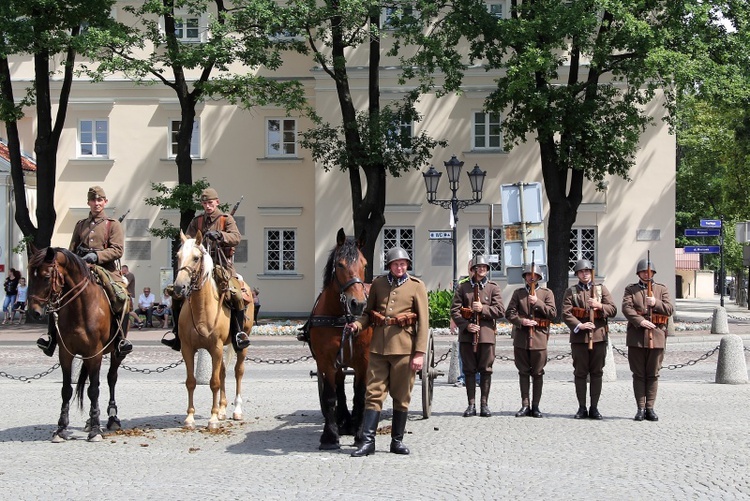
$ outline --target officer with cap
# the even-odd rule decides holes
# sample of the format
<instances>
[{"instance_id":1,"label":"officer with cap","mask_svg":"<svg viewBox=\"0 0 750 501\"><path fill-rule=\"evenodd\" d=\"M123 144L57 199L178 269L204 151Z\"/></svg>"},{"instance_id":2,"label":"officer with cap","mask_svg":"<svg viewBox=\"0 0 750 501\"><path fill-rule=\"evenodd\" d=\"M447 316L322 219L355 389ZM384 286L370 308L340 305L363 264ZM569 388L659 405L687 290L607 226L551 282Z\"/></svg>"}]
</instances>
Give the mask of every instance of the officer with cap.
<instances>
[{"instance_id":1,"label":"officer with cap","mask_svg":"<svg viewBox=\"0 0 750 501\"><path fill-rule=\"evenodd\" d=\"M505 314L507 320L513 324L514 361L519 373L519 382L522 401L522 408L514 415L518 417L531 416L542 419L543 415L539 409L539 405L542 394L544 369L547 361L547 345L550 323L556 316L555 298L551 290L537 285L537 283L545 278L537 265L524 267L522 275L527 285L515 290L508 304ZM530 402L529 396L531 384L530 377L533 382L533 394Z\"/></svg>"},{"instance_id":2,"label":"officer with cap","mask_svg":"<svg viewBox=\"0 0 750 501\"><path fill-rule=\"evenodd\" d=\"M107 217L104 210L107 204L108 200L102 186L93 186L88 189L87 198L87 203L90 209L88 217L77 222L74 228L69 248L73 252L80 256L87 263L100 266L108 272L109 278L107 274L97 273L102 280L110 280L120 283L123 290L123 295L126 296L126 285L122 279L119 268L119 260L122 256L124 248L124 233L120 222L116 219ZM54 328L51 324L48 329L48 340L43 336L37 340L37 345L47 356L52 356L55 350L57 339ZM116 346L118 356L124 356L132 351L132 344L122 335L122 329L116 329L119 340ZM118 298L112 296L114 292L111 285L103 283L105 289L113 306L118 305ZM124 304L113 309L120 311Z\"/></svg>"},{"instance_id":3,"label":"officer with cap","mask_svg":"<svg viewBox=\"0 0 750 501\"><path fill-rule=\"evenodd\" d=\"M607 350L608 330L608 319L616 316L617 310L610 293L604 284L594 284L594 267L590 260L583 259L576 262L574 270L579 282L566 290L563 300L563 320L570 330L571 351L573 360L575 389L579 407L574 419L589 418L599 420L604 419L598 409L598 404L602 390L603 372ZM586 407L588 378L590 378L590 409Z\"/></svg>"},{"instance_id":4,"label":"officer with cap","mask_svg":"<svg viewBox=\"0 0 750 501\"><path fill-rule=\"evenodd\" d=\"M371 342L363 428L364 442L351 456L360 457L375 453L375 438L383 404L389 392L393 400L393 415L390 452L397 454L410 454L409 449L402 443L416 371L421 370L427 348L429 319L427 292L424 283L407 272L412 262L408 254L402 247L394 247L388 251L385 260L390 273L374 278L363 315L346 327L355 333L373 325L373 334Z\"/></svg>"},{"instance_id":5,"label":"officer with cap","mask_svg":"<svg viewBox=\"0 0 750 501\"><path fill-rule=\"evenodd\" d=\"M643 258L638 263L636 270L639 281L626 287L623 298L622 311L627 320L626 344L628 348L628 359L633 379L633 387L637 410L634 421L658 421L658 417L654 410L654 406L657 394L659 373L663 361L669 318L673 313L674 309L666 286L652 281L656 271L654 264Z\"/></svg>"},{"instance_id":6,"label":"officer with cap","mask_svg":"<svg viewBox=\"0 0 750 501\"><path fill-rule=\"evenodd\" d=\"M454 294L451 309L451 315L459 334L459 351L465 378L468 406L463 415L465 417L476 416L476 374L480 373L480 417L491 417L491 412L488 405L493 365L495 358L496 334L496 323L498 318L503 318L505 310L498 284L488 279L489 265L485 256L477 254L472 260L470 267L471 277L467 280L459 283Z\"/></svg>"},{"instance_id":7,"label":"officer with cap","mask_svg":"<svg viewBox=\"0 0 750 501\"><path fill-rule=\"evenodd\" d=\"M215 265L225 268L229 276L229 287L231 316L230 327L230 338L234 349L238 352L249 346L250 342L248 335L244 332L245 324L245 306L242 296L243 283L234 270L232 258L235 247L241 242L241 235L237 227L236 222L232 215L225 213L219 208L220 202L217 190L209 187L202 191L200 199L204 212L193 219L185 232L189 238L195 238L199 230L205 239L211 242L210 251ZM172 332L175 336L170 339L164 337L161 342L176 351L180 351L181 345L178 332L179 316L181 309L181 301L177 298L173 298L173 310L174 326Z\"/></svg>"}]
</instances>

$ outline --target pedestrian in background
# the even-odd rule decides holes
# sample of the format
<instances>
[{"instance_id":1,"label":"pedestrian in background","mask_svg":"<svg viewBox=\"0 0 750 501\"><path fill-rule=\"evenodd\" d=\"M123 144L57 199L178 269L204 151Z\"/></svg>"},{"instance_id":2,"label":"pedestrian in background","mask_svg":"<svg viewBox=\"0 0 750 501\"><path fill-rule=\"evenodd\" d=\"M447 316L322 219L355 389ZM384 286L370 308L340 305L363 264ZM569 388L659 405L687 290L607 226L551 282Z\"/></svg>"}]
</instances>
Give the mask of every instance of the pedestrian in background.
<instances>
[{"instance_id":1,"label":"pedestrian in background","mask_svg":"<svg viewBox=\"0 0 750 501\"><path fill-rule=\"evenodd\" d=\"M26 279L22 276L19 280L19 284L17 289L17 293L16 300L12 308L11 319L11 324L13 321L16 313L18 312L19 318L16 324L20 324L25 315L26 311L26 307L28 291L28 287L26 283Z\"/></svg>"},{"instance_id":2,"label":"pedestrian in background","mask_svg":"<svg viewBox=\"0 0 750 501\"><path fill-rule=\"evenodd\" d=\"M3 313L4 317L2 323L4 325L12 320L12 306L16 301L17 291L21 276L20 272L11 267L9 273L4 282L4 290L5 296L3 304Z\"/></svg>"}]
</instances>

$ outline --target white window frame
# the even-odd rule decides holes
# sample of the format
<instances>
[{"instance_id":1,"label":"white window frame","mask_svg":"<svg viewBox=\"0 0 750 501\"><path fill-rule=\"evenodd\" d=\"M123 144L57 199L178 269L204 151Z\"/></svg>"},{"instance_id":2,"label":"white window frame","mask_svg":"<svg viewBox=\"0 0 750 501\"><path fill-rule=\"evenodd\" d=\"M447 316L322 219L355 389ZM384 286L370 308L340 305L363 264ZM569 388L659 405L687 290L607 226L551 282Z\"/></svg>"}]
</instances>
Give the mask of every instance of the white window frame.
<instances>
[{"instance_id":1,"label":"white window frame","mask_svg":"<svg viewBox=\"0 0 750 501\"><path fill-rule=\"evenodd\" d=\"M390 127L388 133L394 137L395 141L400 142L402 137L408 137L409 139L413 139L414 126L412 121L406 121L394 120ZM399 145L398 144L398 148L403 150L407 152L411 151L411 148L404 148Z\"/></svg>"},{"instance_id":2,"label":"white window frame","mask_svg":"<svg viewBox=\"0 0 750 501\"><path fill-rule=\"evenodd\" d=\"M286 117L270 117L266 119L265 129L266 133L266 157L297 157L299 148L298 141L298 126L297 119ZM279 122L278 130L271 130L271 122ZM286 129L286 124L293 124L293 132ZM289 133L293 134L293 140L291 141L284 136ZM293 152L285 152L290 145L293 149Z\"/></svg>"},{"instance_id":3,"label":"white window frame","mask_svg":"<svg viewBox=\"0 0 750 501\"><path fill-rule=\"evenodd\" d=\"M507 16L506 10L507 4L505 0L486 0L487 11L495 17L499 19L505 19ZM498 6L500 11L498 14L497 9L493 13L493 6Z\"/></svg>"},{"instance_id":4,"label":"white window frame","mask_svg":"<svg viewBox=\"0 0 750 501\"><path fill-rule=\"evenodd\" d=\"M598 228L594 226L582 226L580 227L573 227L571 230L569 258L569 276L575 276L574 269L575 262L581 259L589 259L597 269L598 247ZM584 243L590 241L594 249L588 248L584 248ZM584 236L584 232L590 232L594 234L590 237Z\"/></svg>"},{"instance_id":5,"label":"white window frame","mask_svg":"<svg viewBox=\"0 0 750 501\"><path fill-rule=\"evenodd\" d=\"M500 113L492 112L475 111L472 115L472 146L473 150L502 150L503 146L502 125L502 117ZM494 138L496 138L497 145L490 145ZM497 129L497 134L491 133L495 126ZM478 145L480 137L483 141L484 145ZM477 120L481 117L483 120L482 124ZM483 132L477 131L481 127L483 128Z\"/></svg>"},{"instance_id":6,"label":"white window frame","mask_svg":"<svg viewBox=\"0 0 750 501\"><path fill-rule=\"evenodd\" d=\"M264 274L297 274L298 267L297 260L297 228L288 228L274 227L264 229ZM271 242L276 242L278 249L270 249ZM292 253L291 259L285 256L286 251ZM278 233L278 238L272 238L272 233ZM272 270L271 264L276 263Z\"/></svg>"},{"instance_id":7,"label":"white window frame","mask_svg":"<svg viewBox=\"0 0 750 501\"><path fill-rule=\"evenodd\" d=\"M381 253L381 269L384 273L388 271L386 260L387 253L391 248L399 246L405 249L411 258L411 265L407 271L413 271L417 265L414 260L415 238L416 233L414 227L408 226L386 226L381 231L382 252ZM388 234L393 232L397 233L392 236Z\"/></svg>"},{"instance_id":8,"label":"white window frame","mask_svg":"<svg viewBox=\"0 0 750 501\"><path fill-rule=\"evenodd\" d=\"M175 25L176 30L180 29L184 30L182 36L177 37L178 41L184 43L203 43L207 42L209 38L208 17L208 13L192 14L183 9L175 9L174 13ZM187 30L183 28L188 22L188 21L197 20L197 36L193 37L186 36L189 30L194 28L188 27ZM166 33L164 16L159 17L159 26L162 36Z\"/></svg>"},{"instance_id":9,"label":"white window frame","mask_svg":"<svg viewBox=\"0 0 750 501\"><path fill-rule=\"evenodd\" d=\"M402 6L394 6L384 7L381 12L380 20L380 24L381 30L393 30L394 28L391 19L397 15L398 10L406 11L410 13L416 17L418 15L418 11L414 5L410 5Z\"/></svg>"},{"instance_id":10,"label":"white window frame","mask_svg":"<svg viewBox=\"0 0 750 501\"><path fill-rule=\"evenodd\" d=\"M177 136L181 120L178 118L173 118L169 120L168 133L168 150L167 154L168 158L176 158ZM201 129L200 118L196 117L194 120L191 141L191 150L190 154L191 158L196 159L201 158Z\"/></svg>"},{"instance_id":11,"label":"white window frame","mask_svg":"<svg viewBox=\"0 0 750 501\"><path fill-rule=\"evenodd\" d=\"M482 227L471 227L469 236L471 247L471 255L473 256L479 253L486 256L490 254L498 254L498 263L490 263L490 276L496 276L504 274L503 252L503 228L492 227L493 241L489 242L489 227L486 226ZM463 275L466 271L459 268L459 275Z\"/></svg>"},{"instance_id":12,"label":"white window frame","mask_svg":"<svg viewBox=\"0 0 750 501\"><path fill-rule=\"evenodd\" d=\"M92 118L88 119L81 119L78 121L77 140L77 158L109 158L110 154L109 121L107 118ZM91 140L84 143L82 140L84 123L90 124L91 130ZM98 137L97 129L102 122L106 127L104 142L100 141ZM91 153L83 153L83 144L91 145ZM102 144L106 149L106 153L102 154L97 153L97 149Z\"/></svg>"}]
</instances>

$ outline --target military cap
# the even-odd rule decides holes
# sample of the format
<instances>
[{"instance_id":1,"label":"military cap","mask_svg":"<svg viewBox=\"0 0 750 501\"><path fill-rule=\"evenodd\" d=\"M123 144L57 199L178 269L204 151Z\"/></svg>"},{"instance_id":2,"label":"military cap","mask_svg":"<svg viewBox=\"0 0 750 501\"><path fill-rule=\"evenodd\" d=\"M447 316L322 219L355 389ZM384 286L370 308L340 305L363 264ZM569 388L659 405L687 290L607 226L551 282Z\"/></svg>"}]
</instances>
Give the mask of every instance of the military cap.
<instances>
[{"instance_id":1,"label":"military cap","mask_svg":"<svg viewBox=\"0 0 750 501\"><path fill-rule=\"evenodd\" d=\"M105 192L101 186L93 186L88 189L87 198L89 200L93 200L99 198L107 198Z\"/></svg>"},{"instance_id":2,"label":"military cap","mask_svg":"<svg viewBox=\"0 0 750 501\"><path fill-rule=\"evenodd\" d=\"M219 197L217 191L213 188L208 188L204 189L201 194L200 199L201 202L218 199Z\"/></svg>"}]
</instances>

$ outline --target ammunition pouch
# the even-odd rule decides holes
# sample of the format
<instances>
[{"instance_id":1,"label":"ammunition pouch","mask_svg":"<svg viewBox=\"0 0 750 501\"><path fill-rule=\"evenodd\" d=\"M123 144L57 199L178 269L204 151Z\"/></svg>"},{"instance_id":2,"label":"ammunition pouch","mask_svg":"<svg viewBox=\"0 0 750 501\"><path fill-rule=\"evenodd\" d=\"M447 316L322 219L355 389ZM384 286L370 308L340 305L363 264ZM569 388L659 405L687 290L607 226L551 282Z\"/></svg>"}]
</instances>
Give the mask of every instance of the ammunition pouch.
<instances>
[{"instance_id":1,"label":"ammunition pouch","mask_svg":"<svg viewBox=\"0 0 750 501\"><path fill-rule=\"evenodd\" d=\"M549 328L551 323L549 319L544 318L544 319L535 318L534 320L538 323L537 324L536 328L542 328L544 329Z\"/></svg>"},{"instance_id":2,"label":"ammunition pouch","mask_svg":"<svg viewBox=\"0 0 750 501\"><path fill-rule=\"evenodd\" d=\"M638 314L643 316L651 321L655 325L662 327L660 328L665 328L669 321L669 316L661 314L653 313L649 316L646 312L637 312Z\"/></svg>"},{"instance_id":3,"label":"ammunition pouch","mask_svg":"<svg viewBox=\"0 0 750 501\"><path fill-rule=\"evenodd\" d=\"M369 314L371 321L374 325L379 326L388 325L386 326L397 325L404 327L415 324L417 320L417 314L412 312L404 313L395 317L388 317L383 315L376 311L370 311Z\"/></svg>"},{"instance_id":4,"label":"ammunition pouch","mask_svg":"<svg viewBox=\"0 0 750 501\"><path fill-rule=\"evenodd\" d=\"M574 307L573 306L572 311L573 316L582 321L590 321L590 314L591 310L588 310L584 308ZM594 318L599 319L603 318L603 314L602 310L594 310Z\"/></svg>"},{"instance_id":5,"label":"ammunition pouch","mask_svg":"<svg viewBox=\"0 0 750 501\"><path fill-rule=\"evenodd\" d=\"M469 308L461 307L460 312L461 316L465 319L469 320L470 318L471 320L474 315L474 311L473 310Z\"/></svg>"}]
</instances>

